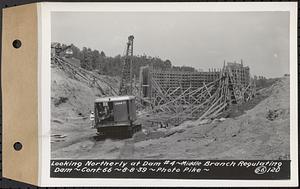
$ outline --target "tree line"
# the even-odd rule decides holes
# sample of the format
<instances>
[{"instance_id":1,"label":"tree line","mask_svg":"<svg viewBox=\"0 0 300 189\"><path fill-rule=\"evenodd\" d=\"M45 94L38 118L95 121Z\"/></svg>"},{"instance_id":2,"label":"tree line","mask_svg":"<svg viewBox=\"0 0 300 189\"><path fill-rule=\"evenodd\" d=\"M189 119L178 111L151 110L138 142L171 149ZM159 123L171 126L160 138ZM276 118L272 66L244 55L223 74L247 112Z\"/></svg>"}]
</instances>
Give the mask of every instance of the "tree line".
<instances>
[{"instance_id":1,"label":"tree line","mask_svg":"<svg viewBox=\"0 0 300 189\"><path fill-rule=\"evenodd\" d=\"M122 68L125 60L125 56L120 54L113 57L107 56L104 51L100 51L95 49L87 48L89 47L84 47L81 49L77 47L72 43L69 47L73 53L72 57L80 60L80 66L85 69L91 71L95 71L100 74L114 76L120 76L122 72ZM168 70L172 69L173 70L182 71L195 72L196 70L195 68L187 66L173 66L170 60L163 60L158 57L153 57L145 55L135 55L132 57L133 73L134 77L139 77L140 67L150 65L155 69ZM67 45L63 44L59 44L63 50ZM65 51L60 52L60 56L65 56Z\"/></svg>"},{"instance_id":2,"label":"tree line","mask_svg":"<svg viewBox=\"0 0 300 189\"><path fill-rule=\"evenodd\" d=\"M72 43L69 47L73 53L72 57L76 58L76 59L80 60L80 66L85 69L91 71L95 71L103 75L117 76L121 76L123 66L125 58L125 56L117 55L113 57L107 56L104 51L99 51L95 49L94 50L90 48L84 47L81 49L77 47ZM171 61L167 59L168 60L163 60L158 57L153 57L145 55L135 55L132 57L133 71L133 75L137 78L139 77L140 67L150 65L155 69L166 70L184 71L191 72L198 72L194 67L184 66L176 66L172 65ZM268 79L262 76L254 76L254 80L258 89L267 87L273 84L277 79ZM68 45L58 43L58 45L61 49L65 49ZM65 56L66 51L59 52L59 56Z\"/></svg>"},{"instance_id":3,"label":"tree line","mask_svg":"<svg viewBox=\"0 0 300 189\"><path fill-rule=\"evenodd\" d=\"M263 76L257 76L255 74L253 78L256 85L256 88L259 89L269 87L275 83L277 81L281 79L279 78L267 78Z\"/></svg>"}]
</instances>

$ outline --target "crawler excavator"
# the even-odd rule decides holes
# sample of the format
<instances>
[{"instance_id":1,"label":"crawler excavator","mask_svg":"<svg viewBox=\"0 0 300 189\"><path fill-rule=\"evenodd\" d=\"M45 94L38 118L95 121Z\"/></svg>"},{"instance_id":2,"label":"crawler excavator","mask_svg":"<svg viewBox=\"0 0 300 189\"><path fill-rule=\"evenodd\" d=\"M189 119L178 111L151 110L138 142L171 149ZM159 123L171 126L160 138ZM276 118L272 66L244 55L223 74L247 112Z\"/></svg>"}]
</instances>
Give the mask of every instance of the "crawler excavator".
<instances>
[{"instance_id":1,"label":"crawler excavator","mask_svg":"<svg viewBox=\"0 0 300 189\"><path fill-rule=\"evenodd\" d=\"M132 35L128 37L128 40L126 49L126 53L123 65L121 82L119 92L119 96L107 97L99 98L95 100L94 105L94 126L97 130L99 135L106 135L104 136L113 135L124 136L128 138L131 138L135 132L141 130L141 125L136 123L136 111L135 96L133 96L133 75L132 68L133 46L133 42L134 36Z\"/></svg>"}]
</instances>

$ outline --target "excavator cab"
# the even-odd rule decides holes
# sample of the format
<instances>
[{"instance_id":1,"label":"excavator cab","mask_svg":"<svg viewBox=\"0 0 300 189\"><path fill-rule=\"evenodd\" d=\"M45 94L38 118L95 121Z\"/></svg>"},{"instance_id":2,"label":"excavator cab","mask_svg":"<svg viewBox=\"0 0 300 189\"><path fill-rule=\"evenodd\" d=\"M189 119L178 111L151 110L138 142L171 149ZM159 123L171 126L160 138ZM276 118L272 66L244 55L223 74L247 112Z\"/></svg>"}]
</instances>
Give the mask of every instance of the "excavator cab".
<instances>
[{"instance_id":1,"label":"excavator cab","mask_svg":"<svg viewBox=\"0 0 300 189\"><path fill-rule=\"evenodd\" d=\"M96 128L99 134L106 135L117 135L131 137L136 130L135 124L136 118L135 96L117 96L115 97L107 97L96 99L94 105L94 113L95 117L94 124L94 128Z\"/></svg>"}]
</instances>

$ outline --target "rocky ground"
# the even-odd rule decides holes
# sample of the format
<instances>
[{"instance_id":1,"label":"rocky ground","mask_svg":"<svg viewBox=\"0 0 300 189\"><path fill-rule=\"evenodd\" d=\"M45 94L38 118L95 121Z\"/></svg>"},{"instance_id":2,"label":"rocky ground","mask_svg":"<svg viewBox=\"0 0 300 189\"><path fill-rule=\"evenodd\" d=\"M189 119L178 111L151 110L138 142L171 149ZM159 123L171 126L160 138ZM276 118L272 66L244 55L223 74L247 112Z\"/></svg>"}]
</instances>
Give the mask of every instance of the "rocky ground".
<instances>
[{"instance_id":1,"label":"rocky ground","mask_svg":"<svg viewBox=\"0 0 300 189\"><path fill-rule=\"evenodd\" d=\"M52 83L52 97L51 151L52 159L123 159L249 159L269 159L273 160L282 159L289 159L289 132L290 128L289 93L289 77L282 78L270 87L260 90L258 96L247 104L236 108L236 112L232 111L229 118L215 120L187 121L178 126L170 126L167 128L160 128L157 126L145 123L143 125L143 130L135 134L133 138L129 139L111 138L102 138L96 137L96 130L91 128L91 124L88 118L87 112L93 105L93 99L97 96L97 92L71 80L65 82L60 71L54 69ZM64 97L68 99L60 101L60 104L55 104L60 97Z\"/></svg>"}]
</instances>

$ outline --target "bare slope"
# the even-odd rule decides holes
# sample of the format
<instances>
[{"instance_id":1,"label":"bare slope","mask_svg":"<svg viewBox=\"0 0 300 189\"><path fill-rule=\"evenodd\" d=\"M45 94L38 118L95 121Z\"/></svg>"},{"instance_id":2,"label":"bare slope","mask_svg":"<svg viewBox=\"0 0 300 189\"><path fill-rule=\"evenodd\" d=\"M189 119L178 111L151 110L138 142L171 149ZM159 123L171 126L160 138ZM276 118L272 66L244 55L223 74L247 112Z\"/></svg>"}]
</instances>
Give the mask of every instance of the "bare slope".
<instances>
[{"instance_id":1,"label":"bare slope","mask_svg":"<svg viewBox=\"0 0 300 189\"><path fill-rule=\"evenodd\" d=\"M56 141L52 146L56 147L60 146L59 141L64 141L84 135L85 134L78 130L83 129L88 129L88 132L96 132L89 128L90 124L89 119L87 119L89 115L89 111L93 110L93 104L95 99L103 96L103 92L111 90L111 87L118 88L119 84L119 80L113 77L98 75L101 80L102 81L98 81L103 91L100 91L96 86L90 85L85 81L79 79L75 79L63 70L56 65L52 65L51 72L51 131L52 141Z\"/></svg>"},{"instance_id":2,"label":"bare slope","mask_svg":"<svg viewBox=\"0 0 300 189\"><path fill-rule=\"evenodd\" d=\"M89 110L93 110L93 103L96 98L103 96L102 92L97 88L86 83L80 80L77 80L70 77L62 70L57 67L53 67L51 70L51 101L52 115L55 119L60 117L65 118L71 116L79 116L88 114ZM100 76L103 81L99 83L104 91L109 91L111 86L118 89L118 79L107 76ZM64 115L61 114L61 109L64 113ZM110 86L107 85L110 84Z\"/></svg>"}]
</instances>

